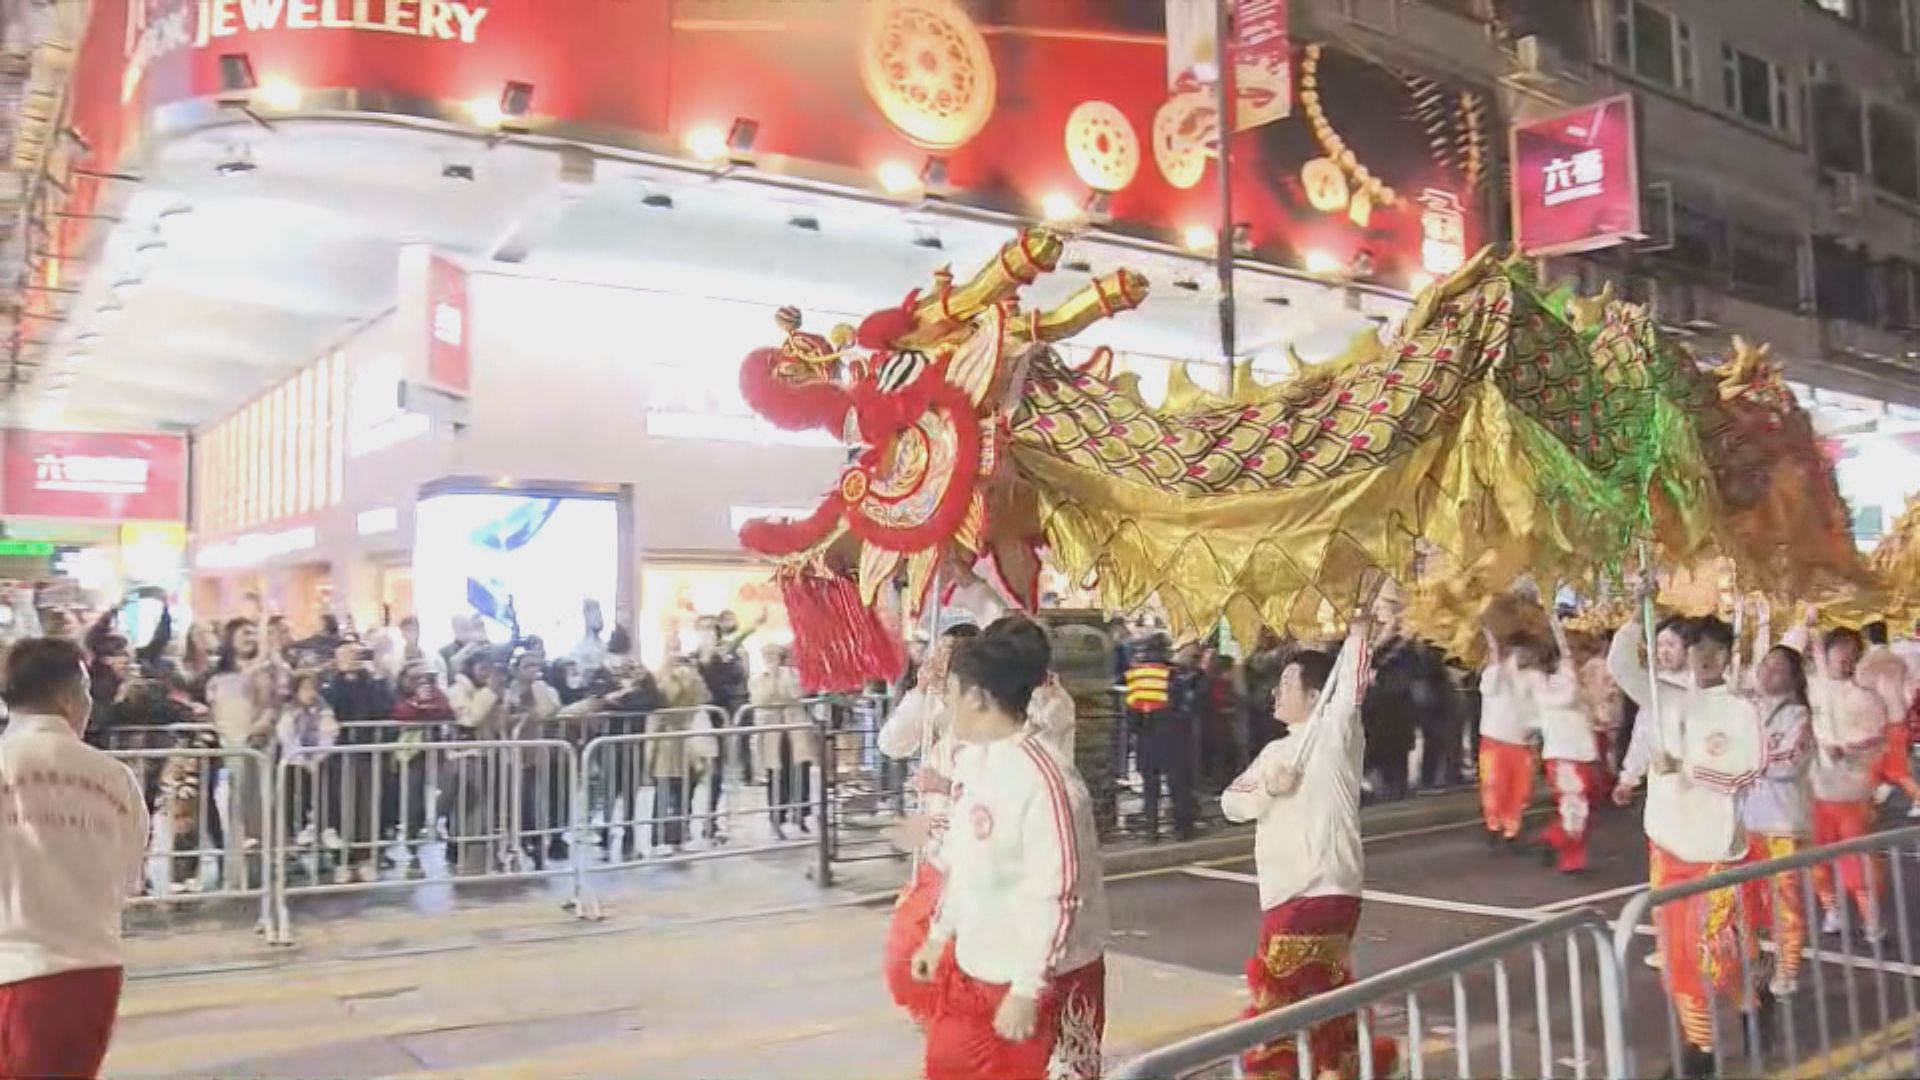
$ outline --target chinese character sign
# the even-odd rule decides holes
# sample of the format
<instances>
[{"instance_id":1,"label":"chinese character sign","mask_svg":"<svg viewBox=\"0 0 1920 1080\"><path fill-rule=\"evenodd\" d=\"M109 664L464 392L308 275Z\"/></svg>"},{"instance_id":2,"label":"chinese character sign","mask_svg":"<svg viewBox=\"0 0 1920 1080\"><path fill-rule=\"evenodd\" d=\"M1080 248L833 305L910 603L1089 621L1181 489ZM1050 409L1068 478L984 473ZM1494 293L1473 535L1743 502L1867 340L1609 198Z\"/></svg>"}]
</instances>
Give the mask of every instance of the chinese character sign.
<instances>
[{"instance_id":1,"label":"chinese character sign","mask_svg":"<svg viewBox=\"0 0 1920 1080\"><path fill-rule=\"evenodd\" d=\"M1535 255L1581 251L1608 246L1641 235L1640 200L1633 100L1624 94L1546 119L1517 125L1512 134L1513 211L1516 241L1525 253Z\"/></svg>"},{"instance_id":2,"label":"chinese character sign","mask_svg":"<svg viewBox=\"0 0 1920 1080\"><path fill-rule=\"evenodd\" d=\"M179 521L184 519L187 457L185 439L176 435L67 432L8 429L5 434L4 489L0 489L0 507L6 516L127 521Z\"/></svg>"}]
</instances>

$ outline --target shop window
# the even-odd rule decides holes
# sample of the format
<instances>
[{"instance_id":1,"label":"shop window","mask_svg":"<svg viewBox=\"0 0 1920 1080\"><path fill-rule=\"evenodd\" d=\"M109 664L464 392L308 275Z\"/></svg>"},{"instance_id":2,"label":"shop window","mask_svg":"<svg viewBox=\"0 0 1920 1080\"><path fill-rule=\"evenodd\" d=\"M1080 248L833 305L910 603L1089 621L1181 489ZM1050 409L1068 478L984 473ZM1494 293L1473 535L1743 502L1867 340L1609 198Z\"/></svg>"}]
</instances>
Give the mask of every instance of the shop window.
<instances>
[{"instance_id":1,"label":"shop window","mask_svg":"<svg viewBox=\"0 0 1920 1080\"><path fill-rule=\"evenodd\" d=\"M1873 182L1881 189L1911 199L1920 197L1920 146L1916 144L1915 122L1910 115L1893 107L1876 103L1867 109L1868 139Z\"/></svg>"},{"instance_id":2,"label":"shop window","mask_svg":"<svg viewBox=\"0 0 1920 1080\"><path fill-rule=\"evenodd\" d=\"M1843 172L1864 173L1866 166L1865 140L1862 129L1860 98L1851 90L1837 82L1820 82L1811 87L1811 110L1807 129L1812 134L1817 161L1826 168Z\"/></svg>"},{"instance_id":3,"label":"shop window","mask_svg":"<svg viewBox=\"0 0 1920 1080\"><path fill-rule=\"evenodd\" d=\"M1862 0L1857 4L1859 22L1863 31L1875 40L1904 52L1908 49L1909 35L1905 9L1905 0Z\"/></svg>"},{"instance_id":4,"label":"shop window","mask_svg":"<svg viewBox=\"0 0 1920 1080\"><path fill-rule=\"evenodd\" d=\"M1793 236L1737 224L1728 229L1728 263L1729 279L1737 291L1780 306L1793 306L1799 300L1799 243Z\"/></svg>"},{"instance_id":5,"label":"shop window","mask_svg":"<svg viewBox=\"0 0 1920 1080\"><path fill-rule=\"evenodd\" d=\"M1727 230L1725 222L1696 205L1690 205L1683 200L1676 200L1674 211L1674 227L1673 246L1664 254L1667 261L1702 275L1712 275L1722 270L1726 263Z\"/></svg>"},{"instance_id":6,"label":"shop window","mask_svg":"<svg viewBox=\"0 0 1920 1080\"><path fill-rule=\"evenodd\" d=\"M1639 0L1615 0L1615 63L1643 79L1692 95L1695 85L1695 65L1692 29L1686 22L1661 9Z\"/></svg>"},{"instance_id":7,"label":"shop window","mask_svg":"<svg viewBox=\"0 0 1920 1080\"><path fill-rule=\"evenodd\" d=\"M1783 132L1791 130L1790 88L1784 71L1770 61L1730 46L1722 49L1724 101L1728 109L1750 122Z\"/></svg>"},{"instance_id":8,"label":"shop window","mask_svg":"<svg viewBox=\"0 0 1920 1080\"><path fill-rule=\"evenodd\" d=\"M1813 247L1815 301L1820 314L1825 317L1845 319L1865 324L1874 323L1873 282L1871 264L1862 252L1844 247L1831 239L1815 239Z\"/></svg>"},{"instance_id":9,"label":"shop window","mask_svg":"<svg viewBox=\"0 0 1920 1080\"><path fill-rule=\"evenodd\" d=\"M1904 330L1920 326L1920 318L1916 318L1916 297L1920 295L1920 268L1906 261L1895 259L1882 264L1882 293L1884 321L1889 328Z\"/></svg>"}]
</instances>

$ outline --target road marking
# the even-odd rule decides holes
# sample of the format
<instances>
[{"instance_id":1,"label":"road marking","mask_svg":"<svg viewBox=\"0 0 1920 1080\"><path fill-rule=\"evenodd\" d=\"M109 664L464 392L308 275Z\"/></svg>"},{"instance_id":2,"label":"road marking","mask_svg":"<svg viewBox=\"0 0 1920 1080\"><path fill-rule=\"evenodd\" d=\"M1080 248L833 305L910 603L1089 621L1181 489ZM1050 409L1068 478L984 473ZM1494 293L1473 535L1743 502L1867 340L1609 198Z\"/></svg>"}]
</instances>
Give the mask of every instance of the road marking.
<instances>
[{"instance_id":1,"label":"road marking","mask_svg":"<svg viewBox=\"0 0 1920 1080\"><path fill-rule=\"evenodd\" d=\"M1509 919L1526 922L1543 921L1551 917L1543 912L1507 907L1501 907L1374 890L1364 890L1361 897L1364 901L1470 915ZM1258 877L1251 874L1200 867L1187 867L1184 871L1188 876L1244 884L1258 884Z\"/></svg>"},{"instance_id":2,"label":"road marking","mask_svg":"<svg viewBox=\"0 0 1920 1080\"><path fill-rule=\"evenodd\" d=\"M1213 868L1252 862L1255 856L1250 853L1110 875L1104 880L1111 883L1186 872L1195 868ZM1363 847L1378 843L1424 836L1482 826L1478 818L1458 822L1420 827L1372 835L1362 835ZM1250 835L1247 839L1250 847L1253 839Z\"/></svg>"},{"instance_id":3,"label":"road marking","mask_svg":"<svg viewBox=\"0 0 1920 1080\"><path fill-rule=\"evenodd\" d=\"M1633 895L1647 890L1648 886L1644 883L1635 883L1603 891L1541 905L1531 910L1542 913L1555 913L1619 897Z\"/></svg>"}]
</instances>

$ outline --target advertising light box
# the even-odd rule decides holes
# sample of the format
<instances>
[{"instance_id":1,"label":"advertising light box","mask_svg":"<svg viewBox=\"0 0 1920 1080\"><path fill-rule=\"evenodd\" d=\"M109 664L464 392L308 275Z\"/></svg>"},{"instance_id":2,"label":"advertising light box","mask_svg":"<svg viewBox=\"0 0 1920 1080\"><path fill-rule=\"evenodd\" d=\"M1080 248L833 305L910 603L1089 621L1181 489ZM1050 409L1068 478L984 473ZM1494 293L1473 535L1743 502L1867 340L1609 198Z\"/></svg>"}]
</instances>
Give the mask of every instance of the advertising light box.
<instances>
[{"instance_id":1,"label":"advertising light box","mask_svg":"<svg viewBox=\"0 0 1920 1080\"><path fill-rule=\"evenodd\" d=\"M449 640L454 616L480 615L492 641L505 643L518 633L542 637L550 658L569 651L582 635L582 601L596 599L604 611L614 612L618 577L619 502L610 497L489 492L440 494L422 499L417 505L413 573L416 604L424 637L437 643Z\"/></svg>"},{"instance_id":2,"label":"advertising light box","mask_svg":"<svg viewBox=\"0 0 1920 1080\"><path fill-rule=\"evenodd\" d=\"M1634 105L1631 95L1620 95L1545 119L1516 125L1512 132L1512 201L1516 242L1527 255L1542 255L1594 250L1643 235Z\"/></svg>"}]
</instances>

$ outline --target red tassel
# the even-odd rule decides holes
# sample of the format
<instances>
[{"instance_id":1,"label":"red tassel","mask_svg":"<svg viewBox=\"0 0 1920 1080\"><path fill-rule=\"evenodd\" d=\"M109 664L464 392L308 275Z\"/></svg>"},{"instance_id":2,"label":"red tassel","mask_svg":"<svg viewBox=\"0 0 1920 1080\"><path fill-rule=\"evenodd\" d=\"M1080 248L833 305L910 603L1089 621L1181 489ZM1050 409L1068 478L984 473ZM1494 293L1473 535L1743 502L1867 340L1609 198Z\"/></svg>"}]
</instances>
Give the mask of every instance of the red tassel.
<instances>
[{"instance_id":1,"label":"red tassel","mask_svg":"<svg viewBox=\"0 0 1920 1080\"><path fill-rule=\"evenodd\" d=\"M804 688L813 693L859 692L870 679L892 682L902 675L907 662L903 645L882 623L876 613L862 603L857 585L850 579L839 575L787 574L780 578L788 620L794 634L794 659Z\"/></svg>"}]
</instances>

